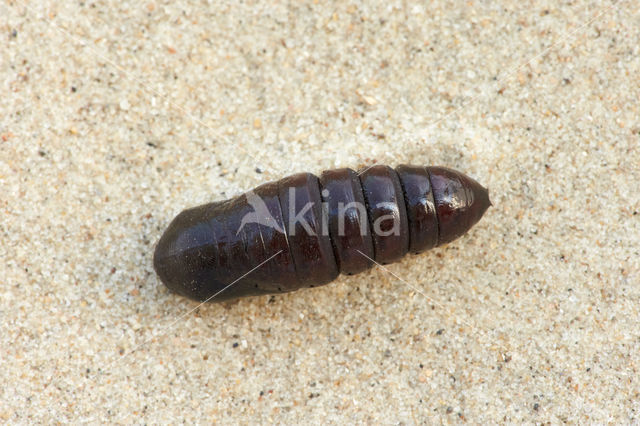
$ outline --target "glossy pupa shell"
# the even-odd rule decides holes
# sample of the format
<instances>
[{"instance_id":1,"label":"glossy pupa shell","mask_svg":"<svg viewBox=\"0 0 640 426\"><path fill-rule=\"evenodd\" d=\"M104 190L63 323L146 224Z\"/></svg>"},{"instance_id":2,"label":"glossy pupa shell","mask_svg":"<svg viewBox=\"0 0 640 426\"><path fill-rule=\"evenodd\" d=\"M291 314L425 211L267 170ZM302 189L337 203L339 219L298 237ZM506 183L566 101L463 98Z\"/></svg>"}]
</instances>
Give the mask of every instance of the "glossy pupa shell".
<instances>
[{"instance_id":1,"label":"glossy pupa shell","mask_svg":"<svg viewBox=\"0 0 640 426\"><path fill-rule=\"evenodd\" d=\"M237 197L184 210L171 223L157 244L154 255L154 267L162 282L173 291L190 298L217 302L242 297L287 292L306 287L315 287L329 283L341 273L352 275L363 271L377 263L385 264L397 261L409 252L419 253L449 242L464 234L479 220L490 205L488 191L473 179L457 171L443 167L400 165L394 169L383 165L376 165L358 172L347 168L324 171L319 178L310 173L299 173L265 184Z\"/></svg>"}]
</instances>

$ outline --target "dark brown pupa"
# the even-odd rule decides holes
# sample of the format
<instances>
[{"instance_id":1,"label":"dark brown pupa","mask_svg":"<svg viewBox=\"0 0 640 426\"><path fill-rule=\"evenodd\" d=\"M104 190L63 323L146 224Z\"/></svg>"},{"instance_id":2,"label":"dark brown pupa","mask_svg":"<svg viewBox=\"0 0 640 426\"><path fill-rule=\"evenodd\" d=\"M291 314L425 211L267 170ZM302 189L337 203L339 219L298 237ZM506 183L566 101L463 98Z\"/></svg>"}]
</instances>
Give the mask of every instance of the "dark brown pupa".
<instances>
[{"instance_id":1,"label":"dark brown pupa","mask_svg":"<svg viewBox=\"0 0 640 426\"><path fill-rule=\"evenodd\" d=\"M418 253L449 242L462 235L478 222L490 204L487 190L474 180L459 172L447 168L401 165L395 169L377 164L358 173L348 168L324 171L319 178L309 173L300 173L267 183L237 197L184 210L171 223L157 244L154 255L154 268L166 286L177 293L198 300L221 301L241 297L285 292L327 284L341 273L354 274L370 268L375 262L385 264L396 261L409 252Z\"/></svg>"}]
</instances>

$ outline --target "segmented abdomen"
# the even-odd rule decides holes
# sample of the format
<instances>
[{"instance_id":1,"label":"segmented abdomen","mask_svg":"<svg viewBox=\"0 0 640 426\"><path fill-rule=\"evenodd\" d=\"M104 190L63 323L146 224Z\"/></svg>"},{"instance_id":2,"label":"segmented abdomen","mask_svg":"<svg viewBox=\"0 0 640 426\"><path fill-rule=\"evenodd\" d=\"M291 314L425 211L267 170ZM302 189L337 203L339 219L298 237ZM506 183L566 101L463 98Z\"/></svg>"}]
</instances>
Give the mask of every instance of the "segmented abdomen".
<instances>
[{"instance_id":1,"label":"segmented abdomen","mask_svg":"<svg viewBox=\"0 0 640 426\"><path fill-rule=\"evenodd\" d=\"M490 204L487 191L471 178L447 168L400 165L395 170L387 166L377 165L357 173L349 168L324 171L319 178L309 173L300 173L263 185L238 197L185 210L174 219L156 247L154 265L163 282L174 291L194 299L220 301L238 297L282 292L326 284L336 278L339 273L353 274L366 270L376 262L384 264L396 261L409 252L418 253L450 241L461 235L477 222Z\"/></svg>"}]
</instances>

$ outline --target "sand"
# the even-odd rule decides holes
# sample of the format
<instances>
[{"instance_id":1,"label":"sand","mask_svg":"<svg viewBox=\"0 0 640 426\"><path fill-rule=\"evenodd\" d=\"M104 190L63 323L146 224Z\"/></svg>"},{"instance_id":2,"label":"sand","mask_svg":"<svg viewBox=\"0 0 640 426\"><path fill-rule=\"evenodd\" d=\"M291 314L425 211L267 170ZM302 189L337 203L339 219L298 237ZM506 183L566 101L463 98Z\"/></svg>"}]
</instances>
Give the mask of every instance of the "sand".
<instances>
[{"instance_id":1,"label":"sand","mask_svg":"<svg viewBox=\"0 0 640 426\"><path fill-rule=\"evenodd\" d=\"M182 423L359 423L638 422L640 414L640 134L640 13L635 1L501 2L300 1L198 2L29 2L14 0L0 4L0 84L0 318L0 420L9 423ZM447 246L313 290L202 306L171 293L157 279L152 267L153 246L172 218L184 208L237 195L261 183L296 172L371 165L374 161L394 166L402 163L444 165L463 171L490 188L493 206L471 232Z\"/></svg>"}]
</instances>

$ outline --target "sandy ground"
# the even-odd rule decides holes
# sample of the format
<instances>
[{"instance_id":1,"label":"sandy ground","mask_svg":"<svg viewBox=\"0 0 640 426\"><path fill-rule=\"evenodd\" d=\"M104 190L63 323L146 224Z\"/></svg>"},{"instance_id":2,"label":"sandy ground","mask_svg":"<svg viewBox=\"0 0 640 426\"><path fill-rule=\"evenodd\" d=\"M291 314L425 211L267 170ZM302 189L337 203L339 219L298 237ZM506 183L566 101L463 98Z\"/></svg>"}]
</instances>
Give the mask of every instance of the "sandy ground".
<instances>
[{"instance_id":1,"label":"sandy ground","mask_svg":"<svg viewBox=\"0 0 640 426\"><path fill-rule=\"evenodd\" d=\"M44 422L325 422L339 423L640 422L640 29L640 11L635 1L471 1L287 2L83 1L66 2L10 0L0 3L0 256L0 419L9 423ZM470 233L445 247L317 289L203 306L170 293L156 278L151 262L154 245L172 217L184 208L237 195L263 182L293 173L374 163L439 164L462 170L490 188L494 206Z\"/></svg>"}]
</instances>

